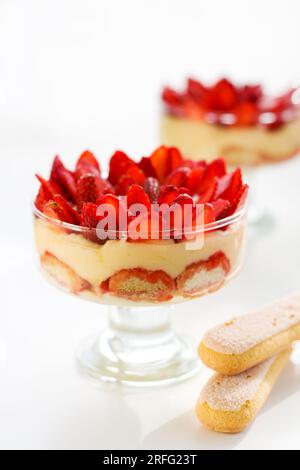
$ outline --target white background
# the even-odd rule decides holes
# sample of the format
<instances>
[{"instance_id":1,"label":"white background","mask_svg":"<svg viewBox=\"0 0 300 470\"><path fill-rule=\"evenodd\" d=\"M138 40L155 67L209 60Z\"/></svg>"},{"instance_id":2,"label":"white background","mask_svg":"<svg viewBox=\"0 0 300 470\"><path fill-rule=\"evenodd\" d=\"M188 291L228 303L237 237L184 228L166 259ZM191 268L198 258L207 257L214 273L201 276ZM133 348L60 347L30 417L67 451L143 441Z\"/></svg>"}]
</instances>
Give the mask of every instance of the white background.
<instances>
[{"instance_id":1,"label":"white background","mask_svg":"<svg viewBox=\"0 0 300 470\"><path fill-rule=\"evenodd\" d=\"M53 156L57 152L71 165L82 150L89 147L97 154L103 165L115 148L122 148L134 157L149 153L158 143L159 92L163 84L181 85L185 76L192 75L208 80L226 74L238 80L258 80L266 84L272 91L300 81L299 27L300 5L299 0L229 0L225 1L107 0L0 0L0 194L1 198L0 293L0 448L169 448L212 449L299 448L300 424L300 366L289 364L263 410L253 425L239 436L219 435L206 431L195 419L192 407L209 372L204 371L192 381L164 390L137 392L96 389L78 375L74 365L74 349L83 337L105 326L105 308L64 295L46 283L38 271L33 248L30 203L35 186L33 174L37 171L46 175ZM243 272L220 293L175 308L174 321L176 328L191 333L199 340L207 327L298 288L300 271L299 236L299 206L300 158L261 172L264 203L277 219L273 231L250 239Z\"/></svg>"}]
</instances>

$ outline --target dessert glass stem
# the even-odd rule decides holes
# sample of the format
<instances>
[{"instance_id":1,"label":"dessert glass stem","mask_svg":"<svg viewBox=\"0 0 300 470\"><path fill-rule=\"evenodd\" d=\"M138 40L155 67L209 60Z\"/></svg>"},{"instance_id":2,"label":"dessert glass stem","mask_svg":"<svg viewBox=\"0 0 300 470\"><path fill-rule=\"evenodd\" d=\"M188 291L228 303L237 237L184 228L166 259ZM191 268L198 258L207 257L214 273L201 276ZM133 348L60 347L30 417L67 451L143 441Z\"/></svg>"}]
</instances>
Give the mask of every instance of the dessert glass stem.
<instances>
[{"instance_id":1,"label":"dessert glass stem","mask_svg":"<svg viewBox=\"0 0 300 470\"><path fill-rule=\"evenodd\" d=\"M93 337L84 342L77 355L80 368L87 375L99 381L110 382L136 386L166 385L183 380L196 373L199 367L199 362L196 352L196 345L187 338L175 334L171 327L170 315L171 307L153 306L155 307L109 307L109 327L97 338Z\"/></svg>"}]
</instances>

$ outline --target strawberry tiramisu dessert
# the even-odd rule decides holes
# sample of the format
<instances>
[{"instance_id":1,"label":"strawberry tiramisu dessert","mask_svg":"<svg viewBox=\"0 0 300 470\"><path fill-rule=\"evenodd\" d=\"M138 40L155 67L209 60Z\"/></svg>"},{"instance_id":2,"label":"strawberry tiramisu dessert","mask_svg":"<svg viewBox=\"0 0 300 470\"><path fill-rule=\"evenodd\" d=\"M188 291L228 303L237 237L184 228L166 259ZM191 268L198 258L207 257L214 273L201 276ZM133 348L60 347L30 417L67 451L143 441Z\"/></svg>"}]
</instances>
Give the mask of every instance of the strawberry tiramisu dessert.
<instances>
[{"instance_id":1,"label":"strawberry tiramisu dessert","mask_svg":"<svg viewBox=\"0 0 300 470\"><path fill-rule=\"evenodd\" d=\"M268 96L260 85L254 84L236 85L224 77L212 85L208 85L193 79L188 79L183 91L176 91L170 88L164 88L162 95L164 109L161 132L162 143L166 145L175 145L186 155L194 160L205 159L211 160L217 155L222 155L228 164L250 166L277 162L291 157L297 154L300 148L300 109L297 89L290 89L277 96Z\"/></svg>"},{"instance_id":2,"label":"strawberry tiramisu dessert","mask_svg":"<svg viewBox=\"0 0 300 470\"><path fill-rule=\"evenodd\" d=\"M245 207L248 187L243 183L240 168L228 173L223 159L215 159L209 163L185 159L177 148L161 146L148 157L142 157L137 163L122 151L116 151L110 159L108 175L102 173L99 162L90 151L85 151L79 158L73 170L67 169L58 156L54 158L49 179L37 175L40 185L34 206L34 223L36 243L42 267L58 284L75 294L86 296L103 303L124 305L135 303L149 304L182 300L216 290L237 271L241 263L245 238ZM191 215L187 231L185 220L187 212ZM114 224L110 225L110 213L116 215ZM169 216L168 224L165 223L167 211ZM200 212L201 225L198 217Z\"/></svg>"}]
</instances>

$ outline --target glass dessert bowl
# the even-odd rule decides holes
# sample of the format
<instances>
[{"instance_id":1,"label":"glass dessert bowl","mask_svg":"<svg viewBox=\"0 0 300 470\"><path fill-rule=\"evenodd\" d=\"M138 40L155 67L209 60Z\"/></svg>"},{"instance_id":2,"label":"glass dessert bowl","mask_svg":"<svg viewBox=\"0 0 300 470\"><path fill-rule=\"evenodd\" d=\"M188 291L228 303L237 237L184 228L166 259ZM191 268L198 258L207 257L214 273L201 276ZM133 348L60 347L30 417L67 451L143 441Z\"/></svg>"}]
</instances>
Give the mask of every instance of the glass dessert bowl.
<instances>
[{"instance_id":1,"label":"glass dessert bowl","mask_svg":"<svg viewBox=\"0 0 300 470\"><path fill-rule=\"evenodd\" d=\"M249 181L252 188L249 210L249 223L264 227L271 219L264 211L259 191L256 168L260 166L277 163L296 156L300 149L300 106L299 91L293 87L280 95L274 96L268 96L262 86L247 84L239 86L224 78L209 86L193 79L188 79L183 91L176 91L170 88L164 88L162 94L163 112L161 124L161 142L166 145L175 145L186 155L196 161L203 159L209 160L220 154L229 166L236 167L237 165L243 168L245 178Z\"/></svg>"},{"instance_id":2,"label":"glass dessert bowl","mask_svg":"<svg viewBox=\"0 0 300 470\"><path fill-rule=\"evenodd\" d=\"M89 151L81 155L73 172L66 169L58 157L54 160L49 181L39 177L41 184L34 206L34 227L37 250L42 268L48 278L70 293L109 306L109 327L100 337L88 339L78 351L77 359L82 370L95 379L135 385L152 385L176 382L192 375L199 366L196 351L188 339L176 335L171 328L170 313L172 304L186 301L219 289L236 274L241 266L245 243L247 185L243 184L240 169L228 174L223 160L217 159L210 163L194 163L183 158L176 148L159 147L150 157L143 157L138 164L118 150L111 158L109 176L105 180L101 175L99 164Z\"/></svg>"}]
</instances>

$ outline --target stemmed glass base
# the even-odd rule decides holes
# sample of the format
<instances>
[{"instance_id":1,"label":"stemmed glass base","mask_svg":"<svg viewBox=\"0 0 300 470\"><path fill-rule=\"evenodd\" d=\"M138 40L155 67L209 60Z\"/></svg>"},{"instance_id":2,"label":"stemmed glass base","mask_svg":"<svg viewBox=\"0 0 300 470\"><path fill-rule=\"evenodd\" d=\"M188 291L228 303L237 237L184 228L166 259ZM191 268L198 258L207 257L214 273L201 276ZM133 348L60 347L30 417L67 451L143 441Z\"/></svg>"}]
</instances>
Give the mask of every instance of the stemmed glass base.
<instances>
[{"instance_id":1,"label":"stemmed glass base","mask_svg":"<svg viewBox=\"0 0 300 470\"><path fill-rule=\"evenodd\" d=\"M173 384L191 377L199 370L200 362L197 356L196 345L188 338L176 335L171 328L170 317L171 307L109 307L109 328L102 333L98 338L93 337L86 340L78 350L77 359L80 370L85 374L99 382L109 382L135 386L152 386Z\"/></svg>"}]
</instances>

